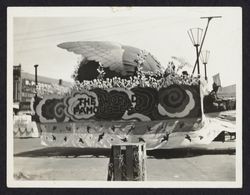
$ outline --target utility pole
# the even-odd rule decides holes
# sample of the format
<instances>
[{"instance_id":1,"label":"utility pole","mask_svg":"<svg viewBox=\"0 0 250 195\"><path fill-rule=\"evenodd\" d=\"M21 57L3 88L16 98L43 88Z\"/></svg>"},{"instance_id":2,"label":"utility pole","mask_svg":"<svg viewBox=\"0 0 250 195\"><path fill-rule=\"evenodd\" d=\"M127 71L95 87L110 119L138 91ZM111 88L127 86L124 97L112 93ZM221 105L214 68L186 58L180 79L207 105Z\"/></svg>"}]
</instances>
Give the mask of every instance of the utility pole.
<instances>
[{"instance_id":1,"label":"utility pole","mask_svg":"<svg viewBox=\"0 0 250 195\"><path fill-rule=\"evenodd\" d=\"M222 16L212 16L208 17L200 17L200 19L208 19L207 22L207 24L203 38L200 46L197 58L193 69L192 74L192 76L194 72L198 63L200 54L202 49L203 44L205 39L209 24L211 20L211 19L216 18L222 18Z\"/></svg>"},{"instance_id":2,"label":"utility pole","mask_svg":"<svg viewBox=\"0 0 250 195\"><path fill-rule=\"evenodd\" d=\"M37 87L38 83L37 78L37 70L38 64L36 64L35 66L34 64L35 70L35 82L36 90L35 97L37 97Z\"/></svg>"}]
</instances>

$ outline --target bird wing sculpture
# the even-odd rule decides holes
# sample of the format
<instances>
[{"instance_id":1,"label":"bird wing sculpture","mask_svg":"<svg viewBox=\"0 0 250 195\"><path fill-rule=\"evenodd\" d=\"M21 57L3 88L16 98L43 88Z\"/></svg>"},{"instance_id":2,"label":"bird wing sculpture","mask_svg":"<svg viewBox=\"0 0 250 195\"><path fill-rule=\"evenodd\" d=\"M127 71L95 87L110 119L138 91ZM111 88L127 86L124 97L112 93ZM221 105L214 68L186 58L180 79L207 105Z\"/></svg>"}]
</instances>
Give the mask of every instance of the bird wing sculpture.
<instances>
[{"instance_id":1,"label":"bird wing sculpture","mask_svg":"<svg viewBox=\"0 0 250 195\"><path fill-rule=\"evenodd\" d=\"M134 72L137 65L136 61L137 57L141 50L137 48L129 46L123 45L114 42L92 41L81 41L79 42L67 42L59 44L58 47L65 49L76 54L79 54L86 58L89 61L95 61L101 63L105 68L109 68L112 71L119 73L124 76L125 75L131 74L131 72ZM143 70L148 71L153 71L160 70L161 66L159 62L150 54L146 58L143 64Z\"/></svg>"},{"instance_id":2,"label":"bird wing sculpture","mask_svg":"<svg viewBox=\"0 0 250 195\"><path fill-rule=\"evenodd\" d=\"M91 60L99 62L105 67L109 67L110 71L111 70L121 69L123 65L123 61L122 58L124 50L123 50L121 45L119 43L107 42L89 41L86 41L82 42L67 42L59 44L58 47L65 49L76 54L79 54L86 58L87 60L91 61Z\"/></svg>"}]
</instances>

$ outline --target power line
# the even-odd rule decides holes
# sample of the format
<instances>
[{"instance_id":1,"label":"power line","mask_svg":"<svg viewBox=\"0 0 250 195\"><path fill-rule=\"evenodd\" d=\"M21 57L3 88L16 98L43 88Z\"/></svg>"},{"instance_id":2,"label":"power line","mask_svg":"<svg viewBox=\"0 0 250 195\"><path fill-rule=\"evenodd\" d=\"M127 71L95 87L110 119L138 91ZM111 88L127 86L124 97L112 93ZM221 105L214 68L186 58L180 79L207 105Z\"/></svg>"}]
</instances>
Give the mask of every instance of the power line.
<instances>
[{"instance_id":1,"label":"power line","mask_svg":"<svg viewBox=\"0 0 250 195\"><path fill-rule=\"evenodd\" d=\"M27 34L30 34L44 32L54 30L66 28L71 27L82 25L86 24L87 23L82 23L81 21L81 23L69 25L67 25L51 28L38 30L34 31L30 31L25 33L17 33L13 36L27 36ZM90 24L97 24L103 21L104 21L106 20L103 20L96 22Z\"/></svg>"},{"instance_id":2,"label":"power line","mask_svg":"<svg viewBox=\"0 0 250 195\"><path fill-rule=\"evenodd\" d=\"M86 40L87 41L95 40L99 38L115 35L123 34L139 31L143 30L145 27L146 29L145 25L144 27L138 28L134 30L126 31L118 32L114 33L110 33L96 36L89 37L85 37L85 40L81 40L84 41ZM41 46L43 47L39 47L27 49L17 51L17 53L20 53L32 51L39 49L46 48L49 46ZM180 19L176 21L172 21L171 23L177 23L181 21L183 21L183 19ZM155 24L157 25L150 26L151 28L156 26L159 24ZM165 28L164 26L163 28Z\"/></svg>"},{"instance_id":3,"label":"power line","mask_svg":"<svg viewBox=\"0 0 250 195\"><path fill-rule=\"evenodd\" d=\"M154 19L140 20L142 21L133 22L129 22L117 24L114 24L106 26L101 26L85 29L78 30L66 32L60 33L55 33L39 36L32 37L26 38L15 40L16 41L32 40L45 38L49 37L65 35L70 34L79 33L85 31L83 32L90 31L101 29L116 27L123 25L128 25L132 24L143 23L151 21L158 19L160 20L165 19L167 18L152 18Z\"/></svg>"},{"instance_id":4,"label":"power line","mask_svg":"<svg viewBox=\"0 0 250 195\"><path fill-rule=\"evenodd\" d=\"M96 36L88 37L85 39L86 41L89 40L87 41L95 40L99 38L110 36L114 35L125 34L129 33L144 30L142 29L146 28L145 26L143 27L132 30L119 32L114 33L110 33ZM19 51L18 52L18 53L27 52L42 48L46 48L48 46L41 46L43 47L39 47L27 49ZM159 24L151 26L151 28L156 26ZM83 39L82 41L84 41Z\"/></svg>"}]
</instances>

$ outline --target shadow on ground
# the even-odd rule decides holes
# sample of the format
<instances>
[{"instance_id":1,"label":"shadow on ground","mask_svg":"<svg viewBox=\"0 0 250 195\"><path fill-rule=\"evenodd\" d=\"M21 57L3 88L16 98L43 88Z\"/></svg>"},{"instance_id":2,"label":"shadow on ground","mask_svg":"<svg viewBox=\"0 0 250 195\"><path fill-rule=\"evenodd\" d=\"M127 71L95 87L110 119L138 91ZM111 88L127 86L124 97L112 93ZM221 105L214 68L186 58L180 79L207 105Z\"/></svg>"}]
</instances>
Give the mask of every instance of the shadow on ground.
<instances>
[{"instance_id":1,"label":"shadow on ground","mask_svg":"<svg viewBox=\"0 0 250 195\"><path fill-rule=\"evenodd\" d=\"M96 157L102 158L104 157L109 159L111 150L110 149L96 148L73 148L51 147L49 148L45 148L28 151L15 154L13 155L16 157L55 157L78 158L98 158ZM147 158L164 159L181 158L185 158L204 155L214 155L219 154L217 155L226 154L231 155L235 154L235 148L219 149L200 149L194 148L192 149L188 148L185 148L181 149L168 149L148 150L147 153Z\"/></svg>"},{"instance_id":2,"label":"shadow on ground","mask_svg":"<svg viewBox=\"0 0 250 195\"><path fill-rule=\"evenodd\" d=\"M235 148L219 149L209 149L191 148L181 148L177 149L161 149L149 151L147 151L147 158L164 159L184 158L186 158L205 155L223 155L221 154L234 155L235 153Z\"/></svg>"},{"instance_id":3,"label":"shadow on ground","mask_svg":"<svg viewBox=\"0 0 250 195\"><path fill-rule=\"evenodd\" d=\"M96 148L72 148L66 147L68 148L58 147L48 147L50 148L35 149L37 150L28 151L15 154L13 155L16 157L69 157L73 158L80 157L88 158L101 157L109 157L110 155L110 149Z\"/></svg>"}]
</instances>

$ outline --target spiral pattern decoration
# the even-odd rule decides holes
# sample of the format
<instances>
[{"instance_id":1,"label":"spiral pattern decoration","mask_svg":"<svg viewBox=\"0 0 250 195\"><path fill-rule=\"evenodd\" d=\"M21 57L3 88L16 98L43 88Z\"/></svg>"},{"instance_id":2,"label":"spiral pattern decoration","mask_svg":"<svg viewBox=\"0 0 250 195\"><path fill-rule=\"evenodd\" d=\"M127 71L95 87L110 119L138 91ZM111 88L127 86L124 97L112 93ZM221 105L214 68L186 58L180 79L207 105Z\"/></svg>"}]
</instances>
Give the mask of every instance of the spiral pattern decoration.
<instances>
[{"instance_id":1,"label":"spiral pattern decoration","mask_svg":"<svg viewBox=\"0 0 250 195\"><path fill-rule=\"evenodd\" d=\"M54 108L54 111L55 117L58 122L63 122L65 118L65 114L64 112L65 104L64 106L63 102L60 102L56 103L56 104Z\"/></svg>"},{"instance_id":2,"label":"spiral pattern decoration","mask_svg":"<svg viewBox=\"0 0 250 195\"><path fill-rule=\"evenodd\" d=\"M66 122L70 120L77 121L93 119L94 120L104 120L108 121L119 120L123 120L127 121L134 120L140 121L161 120L170 119L168 118L200 117L202 113L201 108L199 87L180 85L172 85L165 88L161 88L157 90L147 87L137 87L130 89L115 88L113 89L103 89L97 88L90 91L85 90L80 92L77 92L65 97L55 96L51 95L40 100L35 109L37 116L36 122Z\"/></svg>"},{"instance_id":3,"label":"spiral pattern decoration","mask_svg":"<svg viewBox=\"0 0 250 195\"><path fill-rule=\"evenodd\" d=\"M181 112L185 109L188 104L190 100L190 99L186 91L179 86L175 85L172 85L166 88L162 88L159 92L159 102L162 107L169 113L176 113Z\"/></svg>"}]
</instances>

